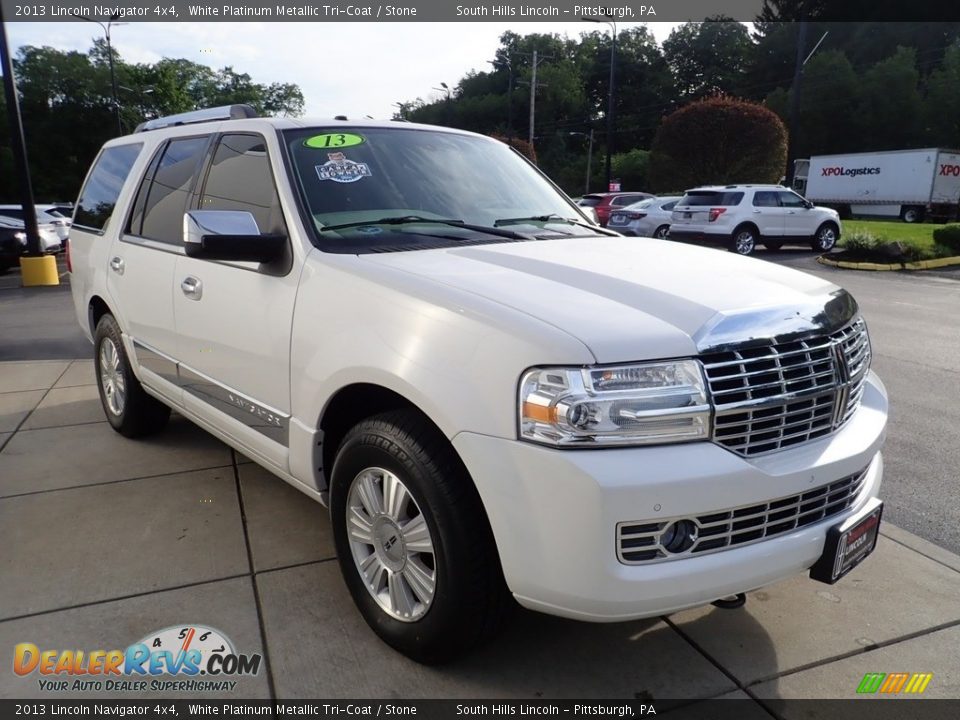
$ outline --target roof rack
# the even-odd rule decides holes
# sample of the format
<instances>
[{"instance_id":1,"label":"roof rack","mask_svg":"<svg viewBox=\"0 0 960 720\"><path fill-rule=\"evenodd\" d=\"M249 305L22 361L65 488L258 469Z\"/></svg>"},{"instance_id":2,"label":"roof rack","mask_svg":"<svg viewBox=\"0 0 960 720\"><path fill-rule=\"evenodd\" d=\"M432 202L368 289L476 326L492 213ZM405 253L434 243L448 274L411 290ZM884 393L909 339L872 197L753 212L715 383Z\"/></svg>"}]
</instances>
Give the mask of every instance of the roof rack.
<instances>
[{"instance_id":1,"label":"roof rack","mask_svg":"<svg viewBox=\"0 0 960 720\"><path fill-rule=\"evenodd\" d=\"M137 133L164 128L221 120L255 118L260 117L251 105L243 104L235 104L194 111L153 119L139 124L133 132Z\"/></svg>"}]
</instances>

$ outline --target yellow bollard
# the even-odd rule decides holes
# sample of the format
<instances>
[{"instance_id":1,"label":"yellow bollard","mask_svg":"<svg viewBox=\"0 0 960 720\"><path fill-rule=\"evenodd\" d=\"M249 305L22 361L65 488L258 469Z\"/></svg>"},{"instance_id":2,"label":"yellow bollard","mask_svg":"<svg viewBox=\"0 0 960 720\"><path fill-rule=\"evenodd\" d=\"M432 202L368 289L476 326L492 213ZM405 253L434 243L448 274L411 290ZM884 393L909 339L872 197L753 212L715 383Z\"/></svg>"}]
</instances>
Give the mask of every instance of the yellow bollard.
<instances>
[{"instance_id":1,"label":"yellow bollard","mask_svg":"<svg viewBox=\"0 0 960 720\"><path fill-rule=\"evenodd\" d=\"M56 259L53 255L47 255L40 257L20 257L21 271L22 287L39 286L54 286L59 285L59 274Z\"/></svg>"}]
</instances>

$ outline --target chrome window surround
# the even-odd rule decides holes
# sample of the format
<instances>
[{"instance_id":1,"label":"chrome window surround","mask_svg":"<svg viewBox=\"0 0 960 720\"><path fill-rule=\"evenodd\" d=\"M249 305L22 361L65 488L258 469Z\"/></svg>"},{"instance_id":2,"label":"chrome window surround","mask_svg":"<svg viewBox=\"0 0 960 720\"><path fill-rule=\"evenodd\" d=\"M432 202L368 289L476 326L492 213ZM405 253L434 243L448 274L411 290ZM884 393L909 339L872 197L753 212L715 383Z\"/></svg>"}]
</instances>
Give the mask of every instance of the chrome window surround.
<instances>
[{"instance_id":1,"label":"chrome window surround","mask_svg":"<svg viewBox=\"0 0 960 720\"><path fill-rule=\"evenodd\" d=\"M616 545L618 561L628 565L645 565L698 556L746 546L833 518L854 505L859 499L866 485L869 466L862 471L808 491L763 502L694 516L618 523L616 527ZM670 525L680 521L687 521L693 529L691 546L683 552L670 553L662 543Z\"/></svg>"}]
</instances>

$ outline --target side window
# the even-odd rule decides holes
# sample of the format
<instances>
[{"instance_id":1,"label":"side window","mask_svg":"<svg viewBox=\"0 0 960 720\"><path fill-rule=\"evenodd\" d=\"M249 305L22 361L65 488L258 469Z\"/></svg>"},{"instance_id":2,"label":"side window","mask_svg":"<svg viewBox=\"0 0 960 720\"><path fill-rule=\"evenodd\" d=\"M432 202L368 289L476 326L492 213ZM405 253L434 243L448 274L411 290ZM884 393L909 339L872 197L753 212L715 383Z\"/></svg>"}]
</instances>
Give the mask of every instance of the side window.
<instances>
[{"instance_id":1,"label":"side window","mask_svg":"<svg viewBox=\"0 0 960 720\"><path fill-rule=\"evenodd\" d=\"M801 208L805 206L805 202L804 199L794 193L786 191L782 191L777 194L779 194L780 202L783 207L796 208Z\"/></svg>"},{"instance_id":2,"label":"side window","mask_svg":"<svg viewBox=\"0 0 960 720\"><path fill-rule=\"evenodd\" d=\"M201 210L237 210L250 212L254 217L262 234L287 234L264 138L258 135L244 134L227 134L220 139L203 188L200 204Z\"/></svg>"},{"instance_id":3,"label":"side window","mask_svg":"<svg viewBox=\"0 0 960 720\"><path fill-rule=\"evenodd\" d=\"M80 193L73 222L74 227L101 231L105 230L113 211L124 183L142 148L142 143L109 147L102 151Z\"/></svg>"},{"instance_id":4,"label":"side window","mask_svg":"<svg viewBox=\"0 0 960 720\"><path fill-rule=\"evenodd\" d=\"M775 192L763 191L759 191L754 194L753 205L757 207L779 207L778 194Z\"/></svg>"},{"instance_id":5,"label":"side window","mask_svg":"<svg viewBox=\"0 0 960 720\"><path fill-rule=\"evenodd\" d=\"M676 206L678 201L671 201L662 205L661 208L664 211L672 211L675 206Z\"/></svg>"},{"instance_id":6,"label":"side window","mask_svg":"<svg viewBox=\"0 0 960 720\"><path fill-rule=\"evenodd\" d=\"M139 234L147 238L164 242L178 244L182 241L183 217L193 184L194 177L208 142L208 137L192 137L171 140L163 150L152 176L145 179L140 191L142 195L146 186L142 209L142 225ZM136 232L134 224L139 218L136 210L131 220L131 232ZM136 206L140 206L141 199L138 195Z\"/></svg>"}]
</instances>

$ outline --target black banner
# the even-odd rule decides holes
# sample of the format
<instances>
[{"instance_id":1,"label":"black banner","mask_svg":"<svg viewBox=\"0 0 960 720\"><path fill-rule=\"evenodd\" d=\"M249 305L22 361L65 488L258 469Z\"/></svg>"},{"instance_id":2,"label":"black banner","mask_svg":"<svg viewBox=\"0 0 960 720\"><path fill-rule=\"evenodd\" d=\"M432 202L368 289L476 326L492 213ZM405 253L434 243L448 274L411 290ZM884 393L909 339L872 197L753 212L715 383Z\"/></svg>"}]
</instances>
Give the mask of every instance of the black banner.
<instances>
[{"instance_id":1,"label":"black banner","mask_svg":"<svg viewBox=\"0 0 960 720\"><path fill-rule=\"evenodd\" d=\"M111 0L102 4L85 0L2 0L6 22L71 22L77 14L104 22L114 16L126 22L456 22L581 22L583 17L596 17L628 22L698 21L720 15L739 21L755 21L764 7L764 0L622 0L602 3L591 0L509 1L504 3L478 0L399 0L389 3L329 0ZM804 5L805 18L816 21L943 21L960 20L960 3L940 0L917 0L907 3L884 0L807 0L806 5L797 1L783 3L777 19L788 21L801 19L799 8Z\"/></svg>"},{"instance_id":2,"label":"black banner","mask_svg":"<svg viewBox=\"0 0 960 720\"><path fill-rule=\"evenodd\" d=\"M558 701L480 700L298 700L294 701L234 700L83 700L0 700L0 717L6 718L168 718L189 719L209 717L239 719L264 717L277 718L386 718L409 717L425 720L445 720L449 718L643 718L665 716L673 720L748 720L770 718L818 720L953 720L960 715L960 700L911 700L864 697L850 700L677 700L562 700Z\"/></svg>"}]
</instances>

